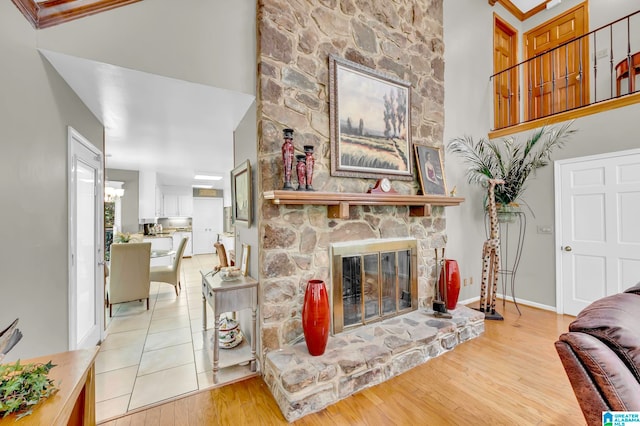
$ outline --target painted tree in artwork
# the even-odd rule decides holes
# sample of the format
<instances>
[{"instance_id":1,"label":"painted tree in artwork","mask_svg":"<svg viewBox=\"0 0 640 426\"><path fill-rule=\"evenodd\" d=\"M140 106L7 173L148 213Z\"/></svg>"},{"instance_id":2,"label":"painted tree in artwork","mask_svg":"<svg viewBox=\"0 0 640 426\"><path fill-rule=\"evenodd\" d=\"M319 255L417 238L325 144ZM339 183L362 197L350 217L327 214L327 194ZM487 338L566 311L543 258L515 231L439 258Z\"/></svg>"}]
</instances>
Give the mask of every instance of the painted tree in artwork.
<instances>
[{"instance_id":1,"label":"painted tree in artwork","mask_svg":"<svg viewBox=\"0 0 640 426\"><path fill-rule=\"evenodd\" d=\"M384 115L385 129L384 134L386 138L392 137L391 136L392 120L392 116L393 106L390 99L387 94L384 94L383 101L384 99Z\"/></svg>"},{"instance_id":2,"label":"painted tree in artwork","mask_svg":"<svg viewBox=\"0 0 640 426\"><path fill-rule=\"evenodd\" d=\"M402 129L406 129L406 118L407 102L407 98L406 94L403 90L397 89L397 97L396 114L398 125L398 133L402 138Z\"/></svg>"},{"instance_id":3,"label":"painted tree in artwork","mask_svg":"<svg viewBox=\"0 0 640 426\"><path fill-rule=\"evenodd\" d=\"M405 92L399 89L394 93L392 89L388 94L383 95L384 104L385 137L401 137L405 128L406 131L406 114L407 98Z\"/></svg>"}]
</instances>

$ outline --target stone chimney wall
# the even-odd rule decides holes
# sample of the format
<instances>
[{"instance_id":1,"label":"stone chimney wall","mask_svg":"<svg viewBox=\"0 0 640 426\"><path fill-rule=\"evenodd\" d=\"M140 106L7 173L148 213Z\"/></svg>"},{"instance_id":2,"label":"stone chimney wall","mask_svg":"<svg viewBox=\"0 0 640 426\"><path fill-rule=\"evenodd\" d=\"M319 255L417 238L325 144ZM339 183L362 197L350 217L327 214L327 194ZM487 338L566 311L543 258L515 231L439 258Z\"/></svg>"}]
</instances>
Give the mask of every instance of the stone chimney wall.
<instances>
[{"instance_id":1,"label":"stone chimney wall","mask_svg":"<svg viewBox=\"0 0 640 426\"><path fill-rule=\"evenodd\" d=\"M260 314L262 354L286 346L302 336L301 311L307 281L312 278L324 280L330 292L329 245L334 242L374 238L413 237L418 240L418 292L420 307L430 304L434 291L434 247L442 247L445 230L444 207L433 207L431 217L409 217L409 208L401 206L351 206L349 220L327 219L327 206L278 206L262 199L262 192L282 188L283 182L281 151L283 128L293 128L295 154L303 154L303 145L313 145L315 149L314 188L319 191L364 193L376 180L331 176L328 57L333 54L411 83L411 135L413 143L442 146L444 111L443 8L440 0L258 0L258 181L259 195L258 206L260 277ZM419 187L414 163L414 181L392 181L394 189L403 194L417 194Z\"/></svg>"}]
</instances>

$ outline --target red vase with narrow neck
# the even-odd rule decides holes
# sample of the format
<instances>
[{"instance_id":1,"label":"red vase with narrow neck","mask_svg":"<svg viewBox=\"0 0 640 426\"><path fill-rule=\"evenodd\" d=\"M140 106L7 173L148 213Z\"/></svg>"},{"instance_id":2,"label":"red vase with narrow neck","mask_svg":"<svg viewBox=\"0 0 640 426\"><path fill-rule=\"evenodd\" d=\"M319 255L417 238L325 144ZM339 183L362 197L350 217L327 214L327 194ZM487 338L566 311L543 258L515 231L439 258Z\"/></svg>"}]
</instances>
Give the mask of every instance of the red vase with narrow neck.
<instances>
[{"instance_id":1,"label":"red vase with narrow neck","mask_svg":"<svg viewBox=\"0 0 640 426\"><path fill-rule=\"evenodd\" d=\"M302 310L302 325L306 343L310 354L313 356L318 356L324 353L328 341L330 324L330 317L328 296L324 280L308 280L307 287L305 293L304 302Z\"/></svg>"},{"instance_id":2,"label":"red vase with narrow neck","mask_svg":"<svg viewBox=\"0 0 640 426\"><path fill-rule=\"evenodd\" d=\"M455 309L458 299L460 291L460 274L457 261L452 259L445 259L443 267L441 271L439 282L439 291L443 298L445 298L445 284L446 286L446 299L445 301L447 310Z\"/></svg>"}]
</instances>

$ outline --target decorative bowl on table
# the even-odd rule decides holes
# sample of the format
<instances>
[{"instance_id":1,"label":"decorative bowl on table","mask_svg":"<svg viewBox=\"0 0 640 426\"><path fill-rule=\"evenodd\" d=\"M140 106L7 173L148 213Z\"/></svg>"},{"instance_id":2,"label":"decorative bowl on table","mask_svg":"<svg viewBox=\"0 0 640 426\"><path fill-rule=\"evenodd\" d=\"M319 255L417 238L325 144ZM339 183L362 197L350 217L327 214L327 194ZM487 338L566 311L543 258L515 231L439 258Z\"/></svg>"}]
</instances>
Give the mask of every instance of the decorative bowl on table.
<instances>
[{"instance_id":1,"label":"decorative bowl on table","mask_svg":"<svg viewBox=\"0 0 640 426\"><path fill-rule=\"evenodd\" d=\"M240 344L243 339L243 335L236 320L229 318L223 317L219 320L219 324L218 343L220 348L227 349L232 348Z\"/></svg>"},{"instance_id":2,"label":"decorative bowl on table","mask_svg":"<svg viewBox=\"0 0 640 426\"><path fill-rule=\"evenodd\" d=\"M220 268L220 270L219 274L221 278L222 281L232 281L237 279L241 276L241 272L239 267L224 267Z\"/></svg>"},{"instance_id":3,"label":"decorative bowl on table","mask_svg":"<svg viewBox=\"0 0 640 426\"><path fill-rule=\"evenodd\" d=\"M219 338L219 348L226 349L234 348L235 347L242 343L243 337L242 331L238 329L236 332L232 333L233 337L227 337L229 338L223 340Z\"/></svg>"}]
</instances>

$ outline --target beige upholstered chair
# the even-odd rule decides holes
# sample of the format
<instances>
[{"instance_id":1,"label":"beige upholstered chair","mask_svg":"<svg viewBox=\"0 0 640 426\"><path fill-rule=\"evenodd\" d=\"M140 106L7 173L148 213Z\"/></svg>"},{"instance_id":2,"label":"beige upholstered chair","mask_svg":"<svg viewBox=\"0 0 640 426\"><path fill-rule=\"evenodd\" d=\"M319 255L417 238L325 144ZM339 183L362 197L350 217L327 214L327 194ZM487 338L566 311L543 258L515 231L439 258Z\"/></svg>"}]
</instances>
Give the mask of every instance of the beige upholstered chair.
<instances>
[{"instance_id":1,"label":"beige upholstered chair","mask_svg":"<svg viewBox=\"0 0 640 426\"><path fill-rule=\"evenodd\" d=\"M162 282L171 284L175 287L176 297L179 293L179 289L181 288L180 277L181 264L188 237L183 237L179 245L172 265L166 266L154 266L150 268L150 280L156 282Z\"/></svg>"},{"instance_id":2,"label":"beige upholstered chair","mask_svg":"<svg viewBox=\"0 0 640 426\"><path fill-rule=\"evenodd\" d=\"M112 244L111 249L109 281L109 315L112 316L112 305L137 300L147 299L147 311L149 307L150 277L150 266L151 243L132 243Z\"/></svg>"}]
</instances>

